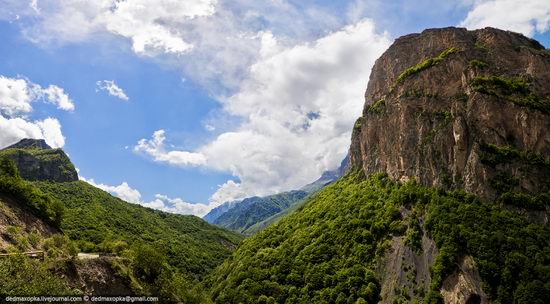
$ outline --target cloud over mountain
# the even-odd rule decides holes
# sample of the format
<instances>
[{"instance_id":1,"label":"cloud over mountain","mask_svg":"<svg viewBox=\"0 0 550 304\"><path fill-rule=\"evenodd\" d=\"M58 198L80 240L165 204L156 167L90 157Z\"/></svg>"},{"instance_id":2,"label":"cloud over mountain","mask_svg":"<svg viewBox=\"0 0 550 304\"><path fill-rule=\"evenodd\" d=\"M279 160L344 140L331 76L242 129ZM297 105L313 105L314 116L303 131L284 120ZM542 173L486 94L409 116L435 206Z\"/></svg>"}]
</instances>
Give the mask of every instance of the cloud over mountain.
<instances>
[{"instance_id":1,"label":"cloud over mountain","mask_svg":"<svg viewBox=\"0 0 550 304\"><path fill-rule=\"evenodd\" d=\"M23 138L40 138L45 139L48 144L53 147L62 147L66 143L61 131L61 125L57 119L50 117L40 120L33 120L28 117L33 111L32 103L39 102L54 104L59 109L67 111L72 111L75 107L73 102L63 89L54 85L50 85L45 88L24 78L12 78L0 75L0 148L14 143Z\"/></svg>"},{"instance_id":2,"label":"cloud over mountain","mask_svg":"<svg viewBox=\"0 0 550 304\"><path fill-rule=\"evenodd\" d=\"M530 0L526 1L508 0L485 0L483 1L476 1L464 20L460 25L472 29L477 29L487 27L493 27L518 32L530 37L537 33L544 33L550 28L550 2L546 0Z\"/></svg>"},{"instance_id":3,"label":"cloud over mountain","mask_svg":"<svg viewBox=\"0 0 550 304\"><path fill-rule=\"evenodd\" d=\"M250 69L248 78L244 80L237 93L222 99L225 112L241 119L242 123L237 129L219 134L214 140L193 152L176 150L166 151L162 144L165 138L163 130L156 131L151 140L141 139L134 150L148 153L157 161L162 161L175 165L201 165L213 169L230 173L240 179L239 191L235 191L235 182L224 184L214 196L223 200L233 200L235 194L262 195L297 188L315 179L327 168L335 168L345 156L351 135L351 126L361 111L363 101L362 92L375 59L385 50L389 43L389 38L383 34L378 34L373 23L368 20L349 26L315 41L286 48L279 45L272 33L264 33L261 52L262 56Z\"/></svg>"}]
</instances>

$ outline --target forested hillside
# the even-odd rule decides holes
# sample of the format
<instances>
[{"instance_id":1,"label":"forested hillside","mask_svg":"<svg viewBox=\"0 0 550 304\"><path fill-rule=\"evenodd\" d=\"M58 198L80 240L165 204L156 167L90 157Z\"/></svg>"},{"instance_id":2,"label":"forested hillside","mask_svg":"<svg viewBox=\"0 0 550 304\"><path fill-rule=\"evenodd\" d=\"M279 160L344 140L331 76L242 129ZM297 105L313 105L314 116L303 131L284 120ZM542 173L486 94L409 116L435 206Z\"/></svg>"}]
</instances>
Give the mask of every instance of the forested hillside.
<instances>
[{"instance_id":1,"label":"forested hillside","mask_svg":"<svg viewBox=\"0 0 550 304\"><path fill-rule=\"evenodd\" d=\"M61 150L53 150L32 140L26 140L23 146L16 146L0 152L0 252L9 255L0 258L0 274L13 279L0 283L0 295L74 295L91 294L112 295L125 294L161 296L164 301L182 301L190 303L203 303L208 300L196 284L234 250L243 236L209 224L197 217L171 214L143 207L123 201L85 182L79 181L58 182L57 175L41 174L53 172L40 168L48 167L59 173L59 168L75 168ZM18 158L13 159L13 155L32 155L33 171L26 167L29 163ZM29 250L38 250L43 260L34 260L27 258ZM25 168L33 181L25 180L20 174L17 166ZM89 260L76 257L80 252L97 253ZM94 258L98 253L111 254L105 257Z\"/></svg>"},{"instance_id":2,"label":"forested hillside","mask_svg":"<svg viewBox=\"0 0 550 304\"><path fill-rule=\"evenodd\" d=\"M125 202L113 196L82 181L68 183L34 182L36 186L62 203L65 208L65 217L60 228L86 252L113 252L117 253L138 244L147 244L166 257L168 263L192 277L200 278L224 260L243 238L237 234L209 224L197 217L171 214L143 207Z\"/></svg>"},{"instance_id":3,"label":"forested hillside","mask_svg":"<svg viewBox=\"0 0 550 304\"><path fill-rule=\"evenodd\" d=\"M356 171L321 191L299 210L251 238L244 241L237 251L205 281L217 303L373 303L381 301L380 294L383 283L377 269L393 238L403 236L407 245L420 251L424 231L433 238L440 252L432 266L431 282L426 289L417 281L416 289L399 291L396 301L406 303L412 299L434 303L443 300L440 290L446 277L453 273L461 258L468 255L474 258L488 295L495 301L502 303L542 303L550 293L550 227L541 223L531 223L526 216L516 211L508 211L460 191L447 192L420 186L412 181L404 184L393 182L383 173L366 178ZM403 270L415 281L415 268ZM548 206L547 193L536 197Z\"/></svg>"}]
</instances>

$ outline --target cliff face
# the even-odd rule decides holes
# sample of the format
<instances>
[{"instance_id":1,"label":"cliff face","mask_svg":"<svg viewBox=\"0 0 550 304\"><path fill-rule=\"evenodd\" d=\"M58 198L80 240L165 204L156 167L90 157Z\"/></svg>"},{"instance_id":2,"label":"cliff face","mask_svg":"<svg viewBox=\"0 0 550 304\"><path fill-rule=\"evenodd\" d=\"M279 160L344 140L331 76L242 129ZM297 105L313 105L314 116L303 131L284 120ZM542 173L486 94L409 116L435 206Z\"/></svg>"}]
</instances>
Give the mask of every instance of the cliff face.
<instances>
[{"instance_id":1,"label":"cliff face","mask_svg":"<svg viewBox=\"0 0 550 304\"><path fill-rule=\"evenodd\" d=\"M22 178L33 181L40 180L45 180L57 182L69 182L78 180L78 175L73 164L63 150L59 149L53 149L46 144L44 140L24 139L19 142L0 151L0 156L7 156L14 160L17 167Z\"/></svg>"},{"instance_id":2,"label":"cliff face","mask_svg":"<svg viewBox=\"0 0 550 304\"><path fill-rule=\"evenodd\" d=\"M550 177L550 63L550 52L535 41L518 34L489 28L473 31L457 28L428 30L399 38L374 64L365 96L366 102L362 116L355 124L350 152L351 167L362 168L365 173L386 172L395 180L414 179L426 186L463 189L491 200L505 193L535 193L547 190Z\"/></svg>"}]
</instances>

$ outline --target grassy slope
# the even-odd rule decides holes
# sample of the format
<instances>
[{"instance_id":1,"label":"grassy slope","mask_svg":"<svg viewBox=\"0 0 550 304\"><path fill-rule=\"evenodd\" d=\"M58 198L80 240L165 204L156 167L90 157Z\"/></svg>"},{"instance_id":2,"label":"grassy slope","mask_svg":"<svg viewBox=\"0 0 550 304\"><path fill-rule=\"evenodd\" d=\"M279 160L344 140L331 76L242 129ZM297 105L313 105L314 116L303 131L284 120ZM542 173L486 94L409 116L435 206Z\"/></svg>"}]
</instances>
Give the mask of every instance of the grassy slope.
<instances>
[{"instance_id":1,"label":"grassy slope","mask_svg":"<svg viewBox=\"0 0 550 304\"><path fill-rule=\"evenodd\" d=\"M550 227L532 223L521 215L500 209L461 192L447 193L409 183L402 185L392 182L385 175L374 175L367 179L355 172L323 190L297 211L251 238L244 240L236 252L209 276L205 283L216 303L377 303L380 285L373 273L378 259L383 253L391 236L405 234L414 238L415 234L407 231L419 224L412 220L422 215L426 221L425 227L432 235L441 252L432 269L432 284L425 300L432 303L440 301L439 289L442 279L454 270L460 256L468 254L474 257L485 285L485 290L496 303L542 303L550 294ZM402 206L410 210L411 217L402 219L399 210ZM410 244L419 242L413 239Z\"/></svg>"},{"instance_id":2,"label":"grassy slope","mask_svg":"<svg viewBox=\"0 0 550 304\"><path fill-rule=\"evenodd\" d=\"M192 277L199 278L207 273L226 258L242 238L236 234L211 225L197 217L169 214L125 202L84 182L79 181L67 183L35 182L33 183L44 192L49 193L64 204L66 213L61 226L64 233L77 242L80 248L87 251L116 251L140 242L150 244L162 251L168 258L168 263Z\"/></svg>"}]
</instances>

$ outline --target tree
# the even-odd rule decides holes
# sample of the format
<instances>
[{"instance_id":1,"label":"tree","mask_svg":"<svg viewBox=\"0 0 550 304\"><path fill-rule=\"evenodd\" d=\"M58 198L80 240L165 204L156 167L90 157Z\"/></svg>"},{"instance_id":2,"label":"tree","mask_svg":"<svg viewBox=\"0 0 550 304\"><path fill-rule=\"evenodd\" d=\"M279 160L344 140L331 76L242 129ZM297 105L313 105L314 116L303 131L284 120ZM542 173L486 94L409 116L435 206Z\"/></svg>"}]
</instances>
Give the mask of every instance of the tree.
<instances>
[{"instance_id":1,"label":"tree","mask_svg":"<svg viewBox=\"0 0 550 304\"><path fill-rule=\"evenodd\" d=\"M153 283L166 267L166 256L160 253L159 250L149 245L143 244L135 247L134 252L135 250L134 268L136 275L141 279L149 283Z\"/></svg>"},{"instance_id":2,"label":"tree","mask_svg":"<svg viewBox=\"0 0 550 304\"><path fill-rule=\"evenodd\" d=\"M0 176L7 176L16 178L20 178L19 172L14 161L10 158L6 157L1 157L0 160Z\"/></svg>"}]
</instances>

